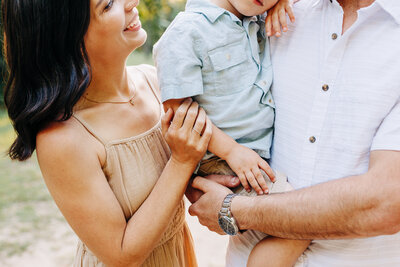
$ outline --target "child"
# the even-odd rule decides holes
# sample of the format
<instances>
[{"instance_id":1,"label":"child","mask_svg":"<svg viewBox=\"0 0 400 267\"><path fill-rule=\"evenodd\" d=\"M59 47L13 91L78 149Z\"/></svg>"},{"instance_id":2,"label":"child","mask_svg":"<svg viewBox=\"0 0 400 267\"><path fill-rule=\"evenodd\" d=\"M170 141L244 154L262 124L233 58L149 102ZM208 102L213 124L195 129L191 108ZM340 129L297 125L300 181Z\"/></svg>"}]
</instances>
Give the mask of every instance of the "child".
<instances>
[{"instance_id":1,"label":"child","mask_svg":"<svg viewBox=\"0 0 400 267\"><path fill-rule=\"evenodd\" d=\"M155 47L154 54L165 109L171 108L175 111L185 98L191 97L204 109L214 125L212 137L208 149L211 153L207 154L200 164L198 173L202 175L213 174L237 174L246 192L238 188L235 192L251 195L287 191L289 187L285 177L277 173L276 178L274 173L265 160L269 158L273 131L274 115L274 104L271 94L272 72L269 47L265 33L265 11L275 5L278 0L189 0L185 11L177 16ZM286 240L272 237L268 237L257 245L248 263L250 267L269 263L273 266L292 266L310 242L308 241ZM266 236L258 232L249 230L247 234L255 233L259 240ZM201 135L203 129L192 129ZM282 0L285 4L289 4L289 0Z\"/></svg>"}]
</instances>

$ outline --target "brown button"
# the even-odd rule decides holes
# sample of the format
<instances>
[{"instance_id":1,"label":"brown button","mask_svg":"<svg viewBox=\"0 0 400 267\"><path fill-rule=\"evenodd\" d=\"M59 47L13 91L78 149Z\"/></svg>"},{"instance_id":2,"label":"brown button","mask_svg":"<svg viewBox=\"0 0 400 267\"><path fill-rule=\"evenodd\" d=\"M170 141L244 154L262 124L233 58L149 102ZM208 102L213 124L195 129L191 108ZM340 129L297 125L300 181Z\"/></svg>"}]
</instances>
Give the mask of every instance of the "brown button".
<instances>
[{"instance_id":1,"label":"brown button","mask_svg":"<svg viewBox=\"0 0 400 267\"><path fill-rule=\"evenodd\" d=\"M322 90L324 91L328 91L329 89L329 85L325 84L322 86Z\"/></svg>"},{"instance_id":2,"label":"brown button","mask_svg":"<svg viewBox=\"0 0 400 267\"><path fill-rule=\"evenodd\" d=\"M339 36L335 33L333 33L331 37L332 37L333 40L336 40L338 37Z\"/></svg>"},{"instance_id":3,"label":"brown button","mask_svg":"<svg viewBox=\"0 0 400 267\"><path fill-rule=\"evenodd\" d=\"M316 139L314 136L311 136L309 139L310 143L315 143Z\"/></svg>"}]
</instances>

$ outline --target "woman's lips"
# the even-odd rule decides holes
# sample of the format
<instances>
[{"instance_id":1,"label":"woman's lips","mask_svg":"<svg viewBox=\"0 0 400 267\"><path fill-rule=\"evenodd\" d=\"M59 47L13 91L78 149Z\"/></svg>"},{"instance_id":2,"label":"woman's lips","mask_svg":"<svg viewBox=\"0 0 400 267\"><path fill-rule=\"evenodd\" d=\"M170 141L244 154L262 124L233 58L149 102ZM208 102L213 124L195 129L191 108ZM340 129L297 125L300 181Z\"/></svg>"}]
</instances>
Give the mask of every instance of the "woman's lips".
<instances>
[{"instance_id":1,"label":"woman's lips","mask_svg":"<svg viewBox=\"0 0 400 267\"><path fill-rule=\"evenodd\" d=\"M141 23L139 19L139 16L136 16L134 20L129 24L127 28L124 29L124 31L136 31L140 29L141 27Z\"/></svg>"}]
</instances>

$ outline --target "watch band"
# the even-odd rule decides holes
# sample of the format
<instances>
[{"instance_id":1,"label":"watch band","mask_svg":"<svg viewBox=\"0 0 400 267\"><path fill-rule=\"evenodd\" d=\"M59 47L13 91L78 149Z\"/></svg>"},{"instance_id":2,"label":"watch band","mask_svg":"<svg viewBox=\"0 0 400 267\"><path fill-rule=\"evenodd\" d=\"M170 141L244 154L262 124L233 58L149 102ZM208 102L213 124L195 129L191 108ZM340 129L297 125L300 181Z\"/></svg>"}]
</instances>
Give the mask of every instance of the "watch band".
<instances>
[{"instance_id":1,"label":"watch band","mask_svg":"<svg viewBox=\"0 0 400 267\"><path fill-rule=\"evenodd\" d=\"M231 202L234 197L238 195L233 193L232 194L228 194L224 199L220 210L221 215L228 216L232 216L230 206L231 208Z\"/></svg>"}]
</instances>

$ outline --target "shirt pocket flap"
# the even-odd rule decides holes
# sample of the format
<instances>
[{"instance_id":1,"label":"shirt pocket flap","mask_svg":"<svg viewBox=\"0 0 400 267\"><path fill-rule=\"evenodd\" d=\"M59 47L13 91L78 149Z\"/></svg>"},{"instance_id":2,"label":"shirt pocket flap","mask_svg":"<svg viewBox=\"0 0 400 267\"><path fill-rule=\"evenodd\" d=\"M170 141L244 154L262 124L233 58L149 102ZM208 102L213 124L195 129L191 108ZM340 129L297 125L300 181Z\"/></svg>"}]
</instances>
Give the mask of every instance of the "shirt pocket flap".
<instances>
[{"instance_id":1,"label":"shirt pocket flap","mask_svg":"<svg viewBox=\"0 0 400 267\"><path fill-rule=\"evenodd\" d=\"M246 51L244 46L240 43L231 44L221 47L219 47L208 52L209 57L215 71L220 71L232 67L241 63L247 60Z\"/></svg>"}]
</instances>

